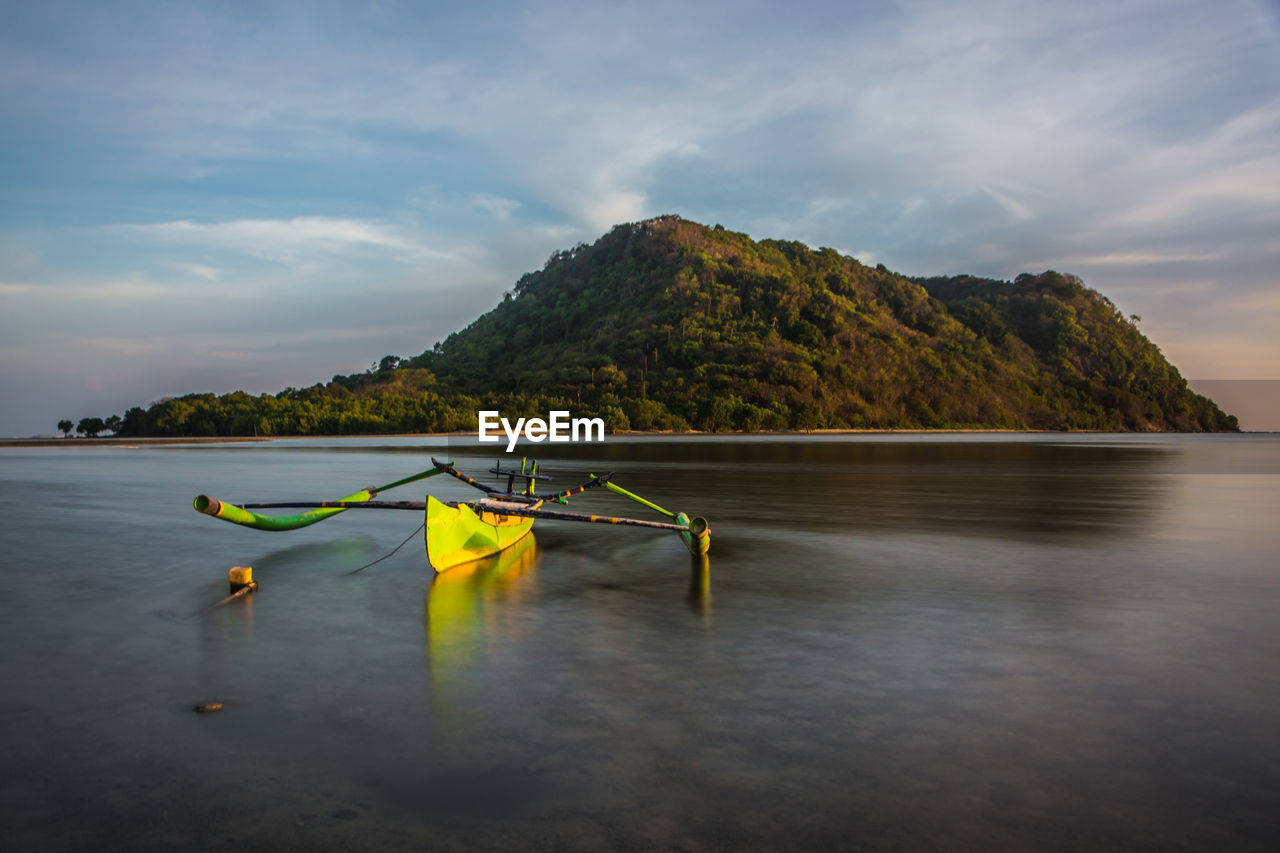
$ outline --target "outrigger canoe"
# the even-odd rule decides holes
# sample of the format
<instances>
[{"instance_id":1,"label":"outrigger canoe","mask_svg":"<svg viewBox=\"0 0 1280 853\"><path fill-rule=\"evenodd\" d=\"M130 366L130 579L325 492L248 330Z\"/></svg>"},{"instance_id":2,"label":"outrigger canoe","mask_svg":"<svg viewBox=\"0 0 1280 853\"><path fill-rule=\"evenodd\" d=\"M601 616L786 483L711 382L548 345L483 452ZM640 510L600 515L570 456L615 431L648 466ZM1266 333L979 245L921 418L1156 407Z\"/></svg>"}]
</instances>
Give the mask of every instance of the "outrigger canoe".
<instances>
[{"instance_id":1,"label":"outrigger canoe","mask_svg":"<svg viewBox=\"0 0 1280 853\"><path fill-rule=\"evenodd\" d=\"M523 459L519 471L503 469L500 462L489 472L507 478L506 491L487 486L456 470L451 463L432 459L433 468L383 486L366 488L336 501L255 503L233 504L203 495L194 498L194 507L199 512L256 529L273 531L299 529L350 509L389 509L425 512L424 536L428 559L436 573L501 552L523 539L538 519L633 526L676 531L693 556L706 555L710 545L709 525L704 518L671 512L610 482L612 475L592 476L580 486L537 496L537 481L553 479L538 472L537 460ZM670 518L667 522L551 510L548 505L565 505L570 498L599 486L639 503ZM448 474L484 493L484 497L471 501L442 501L428 495L425 501L378 501L373 499L384 491L440 474ZM254 509L307 508L309 512L288 516L260 515ZM516 479L524 479L525 489L516 492Z\"/></svg>"}]
</instances>

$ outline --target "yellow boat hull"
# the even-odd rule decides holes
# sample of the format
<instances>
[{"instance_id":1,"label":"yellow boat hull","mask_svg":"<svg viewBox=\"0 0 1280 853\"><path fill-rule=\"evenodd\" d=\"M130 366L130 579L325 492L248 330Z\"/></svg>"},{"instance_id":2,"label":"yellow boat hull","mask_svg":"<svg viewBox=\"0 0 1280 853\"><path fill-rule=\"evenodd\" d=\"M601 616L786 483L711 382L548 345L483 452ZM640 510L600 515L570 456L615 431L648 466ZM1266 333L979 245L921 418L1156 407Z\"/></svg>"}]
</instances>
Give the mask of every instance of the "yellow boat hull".
<instances>
[{"instance_id":1,"label":"yellow boat hull","mask_svg":"<svg viewBox=\"0 0 1280 853\"><path fill-rule=\"evenodd\" d=\"M427 495L425 541L429 561L436 573L498 553L519 541L530 532L534 519L484 512L478 514L465 505L454 507Z\"/></svg>"}]
</instances>

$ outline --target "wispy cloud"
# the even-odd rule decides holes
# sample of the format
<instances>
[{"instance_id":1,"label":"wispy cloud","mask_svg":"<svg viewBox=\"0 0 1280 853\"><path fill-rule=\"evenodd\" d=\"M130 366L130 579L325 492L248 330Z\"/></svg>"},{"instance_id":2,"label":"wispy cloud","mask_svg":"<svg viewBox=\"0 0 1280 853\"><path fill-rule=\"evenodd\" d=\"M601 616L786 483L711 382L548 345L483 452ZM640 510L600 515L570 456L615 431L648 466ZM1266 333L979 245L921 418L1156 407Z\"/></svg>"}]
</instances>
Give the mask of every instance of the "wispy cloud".
<instances>
[{"instance_id":1,"label":"wispy cloud","mask_svg":"<svg viewBox=\"0 0 1280 853\"><path fill-rule=\"evenodd\" d=\"M510 219L512 215L520 206L520 202L510 199L498 197L486 194L477 194L472 197L472 205L490 214L496 219L504 222Z\"/></svg>"},{"instance_id":2,"label":"wispy cloud","mask_svg":"<svg viewBox=\"0 0 1280 853\"><path fill-rule=\"evenodd\" d=\"M9 295L30 294L38 291L39 286L34 284L14 282L0 282L0 295Z\"/></svg>"},{"instance_id":3,"label":"wispy cloud","mask_svg":"<svg viewBox=\"0 0 1280 853\"><path fill-rule=\"evenodd\" d=\"M222 275L218 269L211 266L181 262L173 262L173 268L186 276L210 282L215 282L219 280Z\"/></svg>"},{"instance_id":4,"label":"wispy cloud","mask_svg":"<svg viewBox=\"0 0 1280 853\"><path fill-rule=\"evenodd\" d=\"M1082 256L1059 258L1051 262L1042 261L1033 265L1044 266L1055 264L1073 267L1143 266L1163 264L1207 263L1220 260L1223 256L1221 252L1206 252L1192 253L1171 251L1167 252L1115 252L1092 256Z\"/></svg>"},{"instance_id":5,"label":"wispy cloud","mask_svg":"<svg viewBox=\"0 0 1280 853\"><path fill-rule=\"evenodd\" d=\"M1034 219L1035 215L1029 207L1013 198L1009 195L990 186L981 186L980 190L1000 205L1010 216L1015 221L1020 221Z\"/></svg>"},{"instance_id":6,"label":"wispy cloud","mask_svg":"<svg viewBox=\"0 0 1280 853\"><path fill-rule=\"evenodd\" d=\"M278 263L295 263L303 259L356 253L365 254L376 251L406 262L422 262L449 258L449 252L431 248L398 226L369 221L313 216L286 219L247 219L208 223L196 223L186 220L155 223L108 226L108 230L127 236L163 241L181 245L202 246L238 252Z\"/></svg>"}]
</instances>

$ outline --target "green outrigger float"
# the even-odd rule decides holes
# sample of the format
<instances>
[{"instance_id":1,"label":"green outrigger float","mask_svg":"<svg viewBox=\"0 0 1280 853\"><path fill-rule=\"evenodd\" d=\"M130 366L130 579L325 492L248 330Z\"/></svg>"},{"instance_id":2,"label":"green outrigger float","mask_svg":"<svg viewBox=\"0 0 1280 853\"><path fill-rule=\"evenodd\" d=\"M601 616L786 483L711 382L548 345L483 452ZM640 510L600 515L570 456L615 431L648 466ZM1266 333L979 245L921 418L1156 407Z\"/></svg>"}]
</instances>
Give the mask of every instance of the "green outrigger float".
<instances>
[{"instance_id":1,"label":"green outrigger float","mask_svg":"<svg viewBox=\"0 0 1280 853\"><path fill-rule=\"evenodd\" d=\"M194 499L194 508L199 512L256 529L274 531L300 529L350 509L389 509L425 512L425 542L429 562L437 573L508 549L530 532L534 521L540 519L633 526L676 531L693 556L706 555L710 545L709 525L704 518L671 512L610 482L612 475L592 476L578 487L539 496L535 494L538 481L552 478L538 472L537 460L523 459L519 471L503 469L500 462L489 472L508 479L505 491L487 486L456 470L451 463L432 459L433 468L383 486L366 488L336 501L231 504L202 494ZM563 505L573 496L599 486L655 510L672 520L665 522L551 510L547 505ZM448 474L485 493L483 497L473 501L442 501L428 495L425 501L374 501L381 492L441 474ZM304 508L309 512L287 516L260 515L253 509ZM524 480L524 490L516 491L516 480Z\"/></svg>"}]
</instances>

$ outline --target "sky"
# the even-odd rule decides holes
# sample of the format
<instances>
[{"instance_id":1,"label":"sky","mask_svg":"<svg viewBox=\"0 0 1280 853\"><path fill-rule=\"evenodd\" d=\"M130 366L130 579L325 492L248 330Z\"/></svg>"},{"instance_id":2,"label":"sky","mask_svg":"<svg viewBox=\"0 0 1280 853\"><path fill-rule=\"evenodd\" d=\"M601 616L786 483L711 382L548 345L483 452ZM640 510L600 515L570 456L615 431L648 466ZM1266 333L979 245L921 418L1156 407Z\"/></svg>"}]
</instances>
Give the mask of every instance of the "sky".
<instances>
[{"instance_id":1,"label":"sky","mask_svg":"<svg viewBox=\"0 0 1280 853\"><path fill-rule=\"evenodd\" d=\"M970 273L1004 279L1049 268L1074 273L1115 301L1190 380L1280 380L1280 0L1053 0L805 2L334 2L0 2L0 436L51 434L60 418L103 417L184 392L275 392L362 370L385 355L415 356L495 305L523 272L539 269L553 251L596 239L616 224L670 213L763 238L795 239L911 275Z\"/></svg>"}]
</instances>

